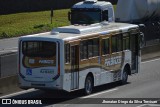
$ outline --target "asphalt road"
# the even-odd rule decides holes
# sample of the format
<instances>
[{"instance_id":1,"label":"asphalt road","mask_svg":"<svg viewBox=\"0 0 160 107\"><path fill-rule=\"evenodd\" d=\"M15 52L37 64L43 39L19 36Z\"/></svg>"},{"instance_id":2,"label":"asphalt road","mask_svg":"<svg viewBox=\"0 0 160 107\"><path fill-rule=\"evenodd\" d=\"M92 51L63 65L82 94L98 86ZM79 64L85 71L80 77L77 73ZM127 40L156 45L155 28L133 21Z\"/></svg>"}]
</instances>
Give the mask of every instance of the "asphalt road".
<instances>
[{"instance_id":1,"label":"asphalt road","mask_svg":"<svg viewBox=\"0 0 160 107\"><path fill-rule=\"evenodd\" d=\"M13 51L17 50L18 42L18 38L11 38L7 39L0 39L0 53L9 51Z\"/></svg>"},{"instance_id":2,"label":"asphalt road","mask_svg":"<svg viewBox=\"0 0 160 107\"><path fill-rule=\"evenodd\" d=\"M58 91L47 91L47 92L39 90L33 89L31 89L3 96L0 97L1 98L21 98L19 99L26 98L38 98L52 98L48 100L53 102L50 102L51 104L47 104L44 106L61 107L84 107L87 105L83 104L84 103L88 102L87 107L135 107L160 107L160 105L156 104L99 104L95 104L101 99L89 99L92 98L102 98L102 102L106 98L158 98L160 101L160 59L154 59L152 60L146 61L141 63L141 72L135 75L130 76L127 84L123 85L119 85L118 83L107 84L102 86L97 87L94 89L94 93L88 96L83 95L83 90L72 92L70 93ZM88 99L84 102L83 98L84 99L86 99L86 98ZM57 103L56 104L52 104L53 103ZM79 103L77 104L74 103Z\"/></svg>"}]
</instances>

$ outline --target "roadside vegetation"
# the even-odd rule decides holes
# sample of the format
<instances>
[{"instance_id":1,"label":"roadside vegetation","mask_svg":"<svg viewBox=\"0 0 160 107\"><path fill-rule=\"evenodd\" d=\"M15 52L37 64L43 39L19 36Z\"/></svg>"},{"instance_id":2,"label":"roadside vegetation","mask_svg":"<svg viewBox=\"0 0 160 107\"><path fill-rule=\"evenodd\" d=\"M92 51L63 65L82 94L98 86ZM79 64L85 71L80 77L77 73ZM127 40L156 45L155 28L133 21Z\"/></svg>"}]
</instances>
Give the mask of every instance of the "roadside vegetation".
<instances>
[{"instance_id":1,"label":"roadside vegetation","mask_svg":"<svg viewBox=\"0 0 160 107\"><path fill-rule=\"evenodd\" d=\"M62 26L69 25L68 17L67 17L69 9L65 9L61 10L55 10L54 13L53 22L51 25L50 12L50 11L35 12L21 13L5 15L0 15L0 38L6 38L20 36L24 35L37 33L41 32L50 31L52 28Z\"/></svg>"},{"instance_id":2,"label":"roadside vegetation","mask_svg":"<svg viewBox=\"0 0 160 107\"><path fill-rule=\"evenodd\" d=\"M69 9L64 9L60 10L55 10L54 12L53 21L51 25L50 12L50 11L33 12L21 13L5 15L0 15L0 39L5 38L16 37L25 35L38 33L43 32L49 31L54 28L57 27L69 25L68 17L68 13ZM116 7L114 4L114 9L116 9Z\"/></svg>"}]
</instances>

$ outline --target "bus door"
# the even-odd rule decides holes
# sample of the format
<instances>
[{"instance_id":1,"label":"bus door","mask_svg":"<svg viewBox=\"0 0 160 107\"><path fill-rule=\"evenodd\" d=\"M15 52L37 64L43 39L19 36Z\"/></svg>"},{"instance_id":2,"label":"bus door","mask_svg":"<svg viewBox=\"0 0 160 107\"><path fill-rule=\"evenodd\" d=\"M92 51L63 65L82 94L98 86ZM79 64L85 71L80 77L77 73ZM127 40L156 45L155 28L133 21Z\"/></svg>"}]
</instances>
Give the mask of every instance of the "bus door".
<instances>
[{"instance_id":1,"label":"bus door","mask_svg":"<svg viewBox=\"0 0 160 107\"><path fill-rule=\"evenodd\" d=\"M131 36L131 42L130 40L131 44L131 48L132 56L131 55L132 61L131 59L132 63L131 61L132 65L131 66L132 68L131 67L132 71L131 73L133 74L134 73L138 73L138 68L139 70L138 65L138 60L139 48L138 35L139 34L131 34L130 38Z\"/></svg>"},{"instance_id":2,"label":"bus door","mask_svg":"<svg viewBox=\"0 0 160 107\"><path fill-rule=\"evenodd\" d=\"M71 46L71 90L78 89L79 83L79 46L77 45L73 46Z\"/></svg>"}]
</instances>

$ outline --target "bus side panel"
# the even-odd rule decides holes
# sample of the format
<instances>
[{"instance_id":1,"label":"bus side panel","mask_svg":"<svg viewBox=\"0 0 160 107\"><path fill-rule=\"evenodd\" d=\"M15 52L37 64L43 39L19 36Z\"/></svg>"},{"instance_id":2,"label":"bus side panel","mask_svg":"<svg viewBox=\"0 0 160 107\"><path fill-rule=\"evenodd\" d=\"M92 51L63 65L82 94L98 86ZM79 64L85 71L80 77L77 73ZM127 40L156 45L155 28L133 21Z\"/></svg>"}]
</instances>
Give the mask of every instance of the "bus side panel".
<instances>
[{"instance_id":1,"label":"bus side panel","mask_svg":"<svg viewBox=\"0 0 160 107\"><path fill-rule=\"evenodd\" d=\"M123 65L124 59L122 53L123 52L117 52L119 53L114 53L110 55L102 56L101 64L102 62L102 68L101 79L102 79L104 80L100 82L102 82L101 84L109 83L112 82L119 81L121 78L121 68Z\"/></svg>"},{"instance_id":2,"label":"bus side panel","mask_svg":"<svg viewBox=\"0 0 160 107\"><path fill-rule=\"evenodd\" d=\"M87 74L90 72L89 67L90 63L89 65L89 60L80 60L79 67L79 89L80 89L84 88L84 85Z\"/></svg>"},{"instance_id":3,"label":"bus side panel","mask_svg":"<svg viewBox=\"0 0 160 107\"><path fill-rule=\"evenodd\" d=\"M96 86L101 84L101 68L100 59L99 58L101 57L91 57L93 58L89 58L89 60L90 66L89 64L90 67L89 68L91 73L92 71L95 76L93 77L95 77L94 80L95 78L94 85Z\"/></svg>"},{"instance_id":4,"label":"bus side panel","mask_svg":"<svg viewBox=\"0 0 160 107\"><path fill-rule=\"evenodd\" d=\"M122 76L123 70L126 64L130 64L129 65L131 69L131 51L129 50L124 50L123 53L123 61L121 69L122 70L121 74L121 78L122 80Z\"/></svg>"},{"instance_id":5,"label":"bus side panel","mask_svg":"<svg viewBox=\"0 0 160 107\"><path fill-rule=\"evenodd\" d=\"M101 84L109 83L113 81L113 78L112 80L113 75L110 70L110 67L106 65L108 65L108 60L110 59L110 55L109 54L107 55L103 55L101 58L101 64L102 68L101 73Z\"/></svg>"},{"instance_id":6,"label":"bus side panel","mask_svg":"<svg viewBox=\"0 0 160 107\"><path fill-rule=\"evenodd\" d=\"M110 62L111 60L110 65L110 70L111 70L113 74L113 79L112 77L113 82L121 80L121 73L124 60L124 57L122 52L115 52L117 53L112 53L111 56Z\"/></svg>"},{"instance_id":7,"label":"bus side panel","mask_svg":"<svg viewBox=\"0 0 160 107\"><path fill-rule=\"evenodd\" d=\"M71 73L67 72L68 73L64 73L63 78L63 90L65 90L69 92L71 91Z\"/></svg>"}]
</instances>

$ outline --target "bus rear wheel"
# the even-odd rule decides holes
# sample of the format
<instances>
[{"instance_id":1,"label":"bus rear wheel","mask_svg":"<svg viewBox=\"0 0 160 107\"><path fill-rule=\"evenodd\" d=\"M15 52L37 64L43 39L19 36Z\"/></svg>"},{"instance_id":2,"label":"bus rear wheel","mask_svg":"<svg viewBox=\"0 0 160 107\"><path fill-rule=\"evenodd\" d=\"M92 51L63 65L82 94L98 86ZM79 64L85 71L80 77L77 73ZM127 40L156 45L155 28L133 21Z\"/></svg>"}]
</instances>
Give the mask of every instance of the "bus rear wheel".
<instances>
[{"instance_id":1,"label":"bus rear wheel","mask_svg":"<svg viewBox=\"0 0 160 107\"><path fill-rule=\"evenodd\" d=\"M93 87L93 78L91 76L87 76L86 80L85 81L85 94L88 95L92 93Z\"/></svg>"},{"instance_id":2,"label":"bus rear wheel","mask_svg":"<svg viewBox=\"0 0 160 107\"><path fill-rule=\"evenodd\" d=\"M127 83L128 77L128 72L126 67L125 67L122 74L122 80L120 82L122 85Z\"/></svg>"}]
</instances>

